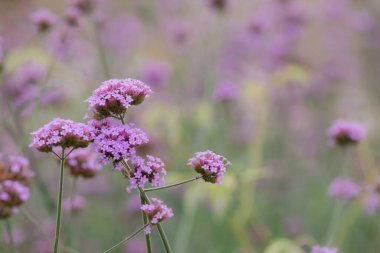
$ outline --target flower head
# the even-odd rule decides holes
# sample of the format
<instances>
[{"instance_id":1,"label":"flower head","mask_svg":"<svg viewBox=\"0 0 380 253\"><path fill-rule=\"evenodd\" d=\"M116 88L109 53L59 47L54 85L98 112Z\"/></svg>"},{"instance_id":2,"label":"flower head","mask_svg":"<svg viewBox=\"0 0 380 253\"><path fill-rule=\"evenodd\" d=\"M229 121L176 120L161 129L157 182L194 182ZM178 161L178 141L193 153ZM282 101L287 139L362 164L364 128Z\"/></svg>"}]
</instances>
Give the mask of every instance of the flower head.
<instances>
[{"instance_id":1,"label":"flower head","mask_svg":"<svg viewBox=\"0 0 380 253\"><path fill-rule=\"evenodd\" d=\"M380 195L376 193L372 192L371 191L363 200L363 208L366 214L367 213L368 215L372 215L374 214L378 211L380 210Z\"/></svg>"},{"instance_id":2,"label":"flower head","mask_svg":"<svg viewBox=\"0 0 380 253\"><path fill-rule=\"evenodd\" d=\"M360 124L355 122L340 120L336 120L329 129L328 131L328 135L332 141L334 143L341 146L346 146L350 144L355 144L359 142L365 138L367 134L366 130L363 125Z\"/></svg>"},{"instance_id":3,"label":"flower head","mask_svg":"<svg viewBox=\"0 0 380 253\"><path fill-rule=\"evenodd\" d=\"M40 31L46 31L56 24L57 20L57 19L56 15L49 10L45 9L40 9L31 14L31 20L38 29Z\"/></svg>"},{"instance_id":4,"label":"flower head","mask_svg":"<svg viewBox=\"0 0 380 253\"><path fill-rule=\"evenodd\" d=\"M66 166L70 171L71 175L75 177L92 178L101 170L101 167L98 161L96 154L91 149L87 148L85 149L79 149L75 150L70 154L66 160Z\"/></svg>"},{"instance_id":5,"label":"flower head","mask_svg":"<svg viewBox=\"0 0 380 253\"><path fill-rule=\"evenodd\" d=\"M165 165L160 158L148 155L146 161L142 158L138 156L134 156L130 159L132 167L132 171L130 173L130 186L126 189L129 191L138 187L144 187L145 183L148 182L153 186L161 186L164 184L164 180L163 176L166 175L166 171L164 167Z\"/></svg>"},{"instance_id":6,"label":"flower head","mask_svg":"<svg viewBox=\"0 0 380 253\"><path fill-rule=\"evenodd\" d=\"M338 253L338 250L334 248L330 248L321 246L313 246L313 247L310 253Z\"/></svg>"},{"instance_id":7,"label":"flower head","mask_svg":"<svg viewBox=\"0 0 380 253\"><path fill-rule=\"evenodd\" d=\"M236 86L231 83L226 82L222 82L224 83L221 83L215 88L214 93L214 97L216 101L222 101L220 102L227 101L233 101L237 99L239 95L239 92Z\"/></svg>"},{"instance_id":8,"label":"flower head","mask_svg":"<svg viewBox=\"0 0 380 253\"><path fill-rule=\"evenodd\" d=\"M49 152L53 150L53 147L69 148L83 148L87 147L89 143L93 140L93 135L88 126L82 123L78 123L71 120L67 120L58 118L55 119L38 130L32 133L33 137L33 140L30 146L42 152Z\"/></svg>"},{"instance_id":9,"label":"flower head","mask_svg":"<svg viewBox=\"0 0 380 253\"><path fill-rule=\"evenodd\" d=\"M23 184L17 181L6 180L0 183L0 206L4 206L12 208L13 207L18 207L28 199L30 195L29 188Z\"/></svg>"},{"instance_id":10,"label":"flower head","mask_svg":"<svg viewBox=\"0 0 380 253\"><path fill-rule=\"evenodd\" d=\"M356 183L351 180L347 178L337 178L333 180L328 189L328 193L330 197L343 200L343 202L348 203L360 193L360 188Z\"/></svg>"},{"instance_id":11,"label":"flower head","mask_svg":"<svg viewBox=\"0 0 380 253\"><path fill-rule=\"evenodd\" d=\"M34 172L30 170L29 163L29 162L25 157L17 156L12 156L6 157L0 154L0 182L7 180L17 181L21 182L25 184L29 183L30 179L34 176Z\"/></svg>"},{"instance_id":12,"label":"flower head","mask_svg":"<svg viewBox=\"0 0 380 253\"><path fill-rule=\"evenodd\" d=\"M142 72L142 79L151 86L154 87L161 87L165 85L168 81L170 77L171 71L171 70L168 64L164 62L160 61L152 61L145 65L141 72Z\"/></svg>"},{"instance_id":13,"label":"flower head","mask_svg":"<svg viewBox=\"0 0 380 253\"><path fill-rule=\"evenodd\" d=\"M78 213L83 210L86 204L86 200L82 197L78 195L75 196L71 198L68 198L63 201L63 210L69 213L69 212L74 213Z\"/></svg>"},{"instance_id":14,"label":"flower head","mask_svg":"<svg viewBox=\"0 0 380 253\"><path fill-rule=\"evenodd\" d=\"M88 123L92 126L94 135L94 142L97 151L100 155L101 161L105 164L112 161L116 163L120 162L124 158L128 159L135 154L135 148L141 145L148 143L148 138L146 134L139 128L135 128L133 124L124 125L119 122L112 122L108 120L97 121L93 120Z\"/></svg>"},{"instance_id":15,"label":"flower head","mask_svg":"<svg viewBox=\"0 0 380 253\"><path fill-rule=\"evenodd\" d=\"M152 198L151 200L151 204L146 204L141 206L141 209L148 218L149 222L149 225L145 230L146 233L149 234L151 230L151 226L156 225L160 222L164 221L164 220L172 217L173 216L173 212L171 208L167 207L162 201L156 198Z\"/></svg>"},{"instance_id":16,"label":"flower head","mask_svg":"<svg viewBox=\"0 0 380 253\"><path fill-rule=\"evenodd\" d=\"M226 170L230 163L226 158L211 151L207 150L208 151L199 152L195 153L195 157L188 159L188 165L194 168L196 172L200 173L205 181L208 182L221 184L223 176Z\"/></svg>"},{"instance_id":17,"label":"flower head","mask_svg":"<svg viewBox=\"0 0 380 253\"><path fill-rule=\"evenodd\" d=\"M118 117L124 114L128 108L132 105L137 105L143 102L146 97L151 93L151 89L141 81L133 79L113 79L104 81L100 87L94 91L91 97L87 99L89 106L89 111L93 113L94 118L99 119L106 118L111 116Z\"/></svg>"}]
</instances>

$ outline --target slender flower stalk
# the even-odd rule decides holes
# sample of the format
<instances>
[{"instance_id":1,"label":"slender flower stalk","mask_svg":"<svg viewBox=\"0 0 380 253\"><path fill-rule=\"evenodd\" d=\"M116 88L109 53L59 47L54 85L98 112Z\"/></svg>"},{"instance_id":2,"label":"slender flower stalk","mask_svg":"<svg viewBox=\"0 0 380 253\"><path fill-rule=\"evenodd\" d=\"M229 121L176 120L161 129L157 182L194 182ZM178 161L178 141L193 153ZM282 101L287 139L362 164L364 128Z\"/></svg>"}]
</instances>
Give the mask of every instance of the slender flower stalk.
<instances>
[{"instance_id":1,"label":"slender flower stalk","mask_svg":"<svg viewBox=\"0 0 380 253\"><path fill-rule=\"evenodd\" d=\"M64 176L64 166L65 160L64 149L62 149L62 152L60 160L60 170L59 189L58 199L57 210L56 231L55 232L54 251L54 253L57 253L58 251L59 244L60 230L61 221L62 205L63 182Z\"/></svg>"},{"instance_id":2,"label":"slender flower stalk","mask_svg":"<svg viewBox=\"0 0 380 253\"><path fill-rule=\"evenodd\" d=\"M11 223L9 219L6 219L5 222L7 232L9 239L9 244L10 252L12 253L16 253L14 241L12 232L12 228Z\"/></svg>"},{"instance_id":3,"label":"slender flower stalk","mask_svg":"<svg viewBox=\"0 0 380 253\"><path fill-rule=\"evenodd\" d=\"M144 192L147 192L159 190L170 188L178 186L195 181L199 179L203 178L203 176L200 176L190 179L177 183L173 184L160 187L157 187L144 189Z\"/></svg>"},{"instance_id":4,"label":"slender flower stalk","mask_svg":"<svg viewBox=\"0 0 380 253\"><path fill-rule=\"evenodd\" d=\"M125 238L118 243L113 246L102 253L106 253L110 252L116 248L120 246L124 243L131 239L145 229L149 224L145 224L144 226L139 229L131 235Z\"/></svg>"}]
</instances>

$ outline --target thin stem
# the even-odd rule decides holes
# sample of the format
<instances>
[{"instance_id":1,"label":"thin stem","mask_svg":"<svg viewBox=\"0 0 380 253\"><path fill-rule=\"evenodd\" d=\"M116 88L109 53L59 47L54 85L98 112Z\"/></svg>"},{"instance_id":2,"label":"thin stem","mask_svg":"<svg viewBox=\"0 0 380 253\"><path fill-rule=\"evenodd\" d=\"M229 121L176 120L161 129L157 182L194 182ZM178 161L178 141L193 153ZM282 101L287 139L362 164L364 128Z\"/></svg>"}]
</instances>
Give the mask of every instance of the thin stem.
<instances>
[{"instance_id":1,"label":"thin stem","mask_svg":"<svg viewBox=\"0 0 380 253\"><path fill-rule=\"evenodd\" d=\"M150 234L145 234L145 238L146 244L147 253L151 253L152 252L151 243L151 239ZM143 220L143 224L145 225L149 224L148 218L147 218L146 214L142 211L141 210ZM145 204L144 198L143 198L141 194L140 195L141 205Z\"/></svg>"},{"instance_id":2,"label":"thin stem","mask_svg":"<svg viewBox=\"0 0 380 253\"><path fill-rule=\"evenodd\" d=\"M107 253L112 251L114 249L118 247L124 243L131 239L138 234L148 226L150 224L146 224L131 235L125 238L118 243L113 246L102 253Z\"/></svg>"},{"instance_id":3,"label":"thin stem","mask_svg":"<svg viewBox=\"0 0 380 253\"><path fill-rule=\"evenodd\" d=\"M195 181L202 178L202 176L200 176L187 180L177 183L173 184L160 187L157 187L144 189L145 192L149 192L152 191L165 189L174 187L184 184L194 181Z\"/></svg>"},{"instance_id":4,"label":"thin stem","mask_svg":"<svg viewBox=\"0 0 380 253\"><path fill-rule=\"evenodd\" d=\"M64 175L64 160L65 162L64 155L64 149L62 149L62 155L60 161L60 171L59 190L58 200L57 211L56 230L55 234L54 253L58 253L59 242L60 232L62 204L63 183Z\"/></svg>"},{"instance_id":5,"label":"thin stem","mask_svg":"<svg viewBox=\"0 0 380 253\"><path fill-rule=\"evenodd\" d=\"M339 222L340 216L342 212L344 204L338 200L339 201L335 204L332 216L329 224L326 241L326 245L330 246L334 246L332 245L331 245L334 241L337 228Z\"/></svg>"},{"instance_id":6,"label":"thin stem","mask_svg":"<svg viewBox=\"0 0 380 253\"><path fill-rule=\"evenodd\" d=\"M15 253L16 252L15 248L14 237L13 239L12 228L11 223L9 219L6 219L5 224L6 224L6 228L9 240L10 251L11 253Z\"/></svg>"}]
</instances>

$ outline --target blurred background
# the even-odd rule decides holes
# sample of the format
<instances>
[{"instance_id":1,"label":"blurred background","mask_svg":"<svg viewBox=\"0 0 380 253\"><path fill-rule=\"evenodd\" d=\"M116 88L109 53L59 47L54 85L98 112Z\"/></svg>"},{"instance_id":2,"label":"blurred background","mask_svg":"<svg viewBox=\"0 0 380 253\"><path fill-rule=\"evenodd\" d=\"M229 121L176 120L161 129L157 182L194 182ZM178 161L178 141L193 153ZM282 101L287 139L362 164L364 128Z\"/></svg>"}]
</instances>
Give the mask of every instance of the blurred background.
<instances>
[{"instance_id":1,"label":"blurred background","mask_svg":"<svg viewBox=\"0 0 380 253\"><path fill-rule=\"evenodd\" d=\"M328 186L335 177L348 176L360 186L361 193L345 207L337 219L332 246L338 247L341 253L380 253L380 196L368 190L379 175L380 153L379 121L380 95L380 0L264 0L260 1L244 0L78 0L74 1L42 0L0 0L0 90L0 153L27 157L35 174L31 186L31 197L11 220L17 252L50 253L52 247L47 235L54 236L55 199L58 189L58 162L51 156L28 149L31 138L30 133L56 117L67 118L83 122L87 109L86 100L104 79L129 77L142 80L155 91L143 104L128 111L127 120L147 132L151 141L142 151L161 157L167 166L166 182L170 184L193 177L195 173L185 164L194 152L210 149L228 158L232 165L225 175L221 186L198 181L178 188L159 191L154 194L173 208L175 216L163 224L175 253L308 253L311 245L324 244L331 224L335 202L328 194ZM139 198L136 192L126 193L126 180L110 167L105 167L92 179L73 178L68 172L65 179L65 198L80 194L85 202L78 212L66 212L63 221L63 242L84 253L101 252L140 227ZM359 122L368 130L368 137L358 145L343 149L328 143L327 130L335 119L345 119ZM143 234L113 252L145 253ZM154 252L164 252L156 231L152 235ZM4 230L1 243L6 253L9 240Z\"/></svg>"}]
</instances>

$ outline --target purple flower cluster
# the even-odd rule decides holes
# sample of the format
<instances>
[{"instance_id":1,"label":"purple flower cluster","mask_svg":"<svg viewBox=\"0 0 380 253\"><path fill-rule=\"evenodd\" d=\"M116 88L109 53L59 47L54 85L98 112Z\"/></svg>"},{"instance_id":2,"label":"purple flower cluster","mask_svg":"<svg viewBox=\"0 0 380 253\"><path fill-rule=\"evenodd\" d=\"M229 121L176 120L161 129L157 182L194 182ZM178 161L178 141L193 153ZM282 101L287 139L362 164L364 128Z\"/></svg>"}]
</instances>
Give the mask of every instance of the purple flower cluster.
<instances>
[{"instance_id":1,"label":"purple flower cluster","mask_svg":"<svg viewBox=\"0 0 380 253\"><path fill-rule=\"evenodd\" d=\"M37 28L41 32L49 30L52 27L57 23L57 19L56 15L49 10L45 9L38 9L40 10L36 10L31 16L31 20L33 23Z\"/></svg>"},{"instance_id":2,"label":"purple flower cluster","mask_svg":"<svg viewBox=\"0 0 380 253\"><path fill-rule=\"evenodd\" d=\"M85 208L86 202L86 200L81 196L77 195L71 198L68 198L63 201L63 210L68 213L74 213L76 214L80 212Z\"/></svg>"},{"instance_id":3,"label":"purple flower cluster","mask_svg":"<svg viewBox=\"0 0 380 253\"><path fill-rule=\"evenodd\" d=\"M342 146L346 146L350 144L355 144L359 142L365 138L367 134L366 130L363 125L362 125L358 123L349 121L341 120L336 120L329 129L328 131L328 135L332 142L335 144Z\"/></svg>"},{"instance_id":4,"label":"purple flower cluster","mask_svg":"<svg viewBox=\"0 0 380 253\"><path fill-rule=\"evenodd\" d=\"M84 149L79 149L75 150L70 154L66 160L66 166L70 171L71 175L75 177L82 177L86 179L95 177L96 174L101 170L101 166L98 161L97 156L93 151L92 149L88 148Z\"/></svg>"},{"instance_id":5,"label":"purple flower cluster","mask_svg":"<svg viewBox=\"0 0 380 253\"><path fill-rule=\"evenodd\" d=\"M30 195L29 188L20 182L18 181L6 180L0 183L0 218L6 218L13 214L17 213L18 207L24 203L28 199Z\"/></svg>"},{"instance_id":6,"label":"purple flower cluster","mask_svg":"<svg viewBox=\"0 0 380 253\"><path fill-rule=\"evenodd\" d=\"M141 206L141 209L148 218L149 220L149 225L147 226L145 230L146 234L149 234L151 231L151 226L156 225L160 222L167 219L172 217L173 213L172 209L167 207L162 201L156 198L152 198L151 200L151 204L145 204Z\"/></svg>"},{"instance_id":7,"label":"purple flower cluster","mask_svg":"<svg viewBox=\"0 0 380 253\"><path fill-rule=\"evenodd\" d=\"M150 182L152 186L161 186L165 183L163 176L166 175L165 165L160 158L148 155L146 161L141 157L137 156L133 156L130 160L133 167L130 173L130 185L126 190L129 191L138 187L143 188L146 182Z\"/></svg>"},{"instance_id":8,"label":"purple flower cluster","mask_svg":"<svg viewBox=\"0 0 380 253\"><path fill-rule=\"evenodd\" d=\"M199 152L195 153L195 157L188 159L188 165L195 169L195 171L201 174L203 178L206 182L221 184L222 182L222 178L226 170L230 163L226 158L211 151L207 150L208 151Z\"/></svg>"},{"instance_id":9,"label":"purple flower cluster","mask_svg":"<svg viewBox=\"0 0 380 253\"><path fill-rule=\"evenodd\" d=\"M89 104L88 110L93 113L93 118L100 119L110 117L119 117L125 113L128 108L132 105L137 105L143 102L145 98L151 93L151 89L141 81L133 79L112 79L103 82L101 86L93 92L92 96L87 100Z\"/></svg>"},{"instance_id":10,"label":"purple flower cluster","mask_svg":"<svg viewBox=\"0 0 380 253\"><path fill-rule=\"evenodd\" d=\"M334 248L330 248L321 246L313 246L313 247L310 253L338 253L338 250Z\"/></svg>"},{"instance_id":11,"label":"purple flower cluster","mask_svg":"<svg viewBox=\"0 0 380 253\"><path fill-rule=\"evenodd\" d=\"M223 82L219 84L218 85L214 91L214 99L217 101L223 102L226 101L233 101L237 99L239 95L239 91L237 87L233 84L228 82Z\"/></svg>"},{"instance_id":12,"label":"purple flower cluster","mask_svg":"<svg viewBox=\"0 0 380 253\"><path fill-rule=\"evenodd\" d=\"M51 152L54 147L69 148L83 148L87 147L89 143L93 140L93 135L88 126L82 123L78 123L71 120L67 120L58 118L55 119L38 130L32 133L33 136L33 140L30 146L42 152Z\"/></svg>"},{"instance_id":13,"label":"purple flower cluster","mask_svg":"<svg viewBox=\"0 0 380 253\"><path fill-rule=\"evenodd\" d=\"M331 183L328 189L328 193L331 198L333 198L341 200L345 203L348 203L360 193L360 187L354 182L348 178L335 178Z\"/></svg>"},{"instance_id":14,"label":"purple flower cluster","mask_svg":"<svg viewBox=\"0 0 380 253\"><path fill-rule=\"evenodd\" d=\"M129 158L135 154L135 148L144 144L148 143L148 138L146 134L139 128L135 128L133 124L125 125L118 122L112 122L109 120L95 121L97 120L92 120L88 123L92 126L94 135L94 143L96 147L97 151L100 155L101 162L105 164L109 162L120 162L124 158Z\"/></svg>"},{"instance_id":15,"label":"purple flower cluster","mask_svg":"<svg viewBox=\"0 0 380 253\"><path fill-rule=\"evenodd\" d=\"M28 184L30 180L34 175L34 172L30 170L29 163L29 162L25 157L17 156L10 156L6 157L0 154L0 181L7 180L19 181L25 184Z\"/></svg>"}]
</instances>

